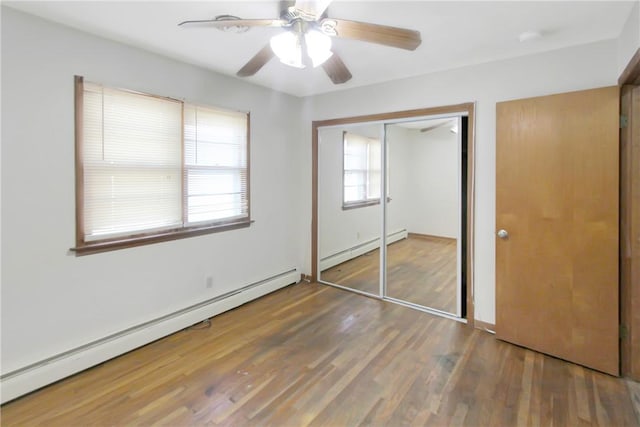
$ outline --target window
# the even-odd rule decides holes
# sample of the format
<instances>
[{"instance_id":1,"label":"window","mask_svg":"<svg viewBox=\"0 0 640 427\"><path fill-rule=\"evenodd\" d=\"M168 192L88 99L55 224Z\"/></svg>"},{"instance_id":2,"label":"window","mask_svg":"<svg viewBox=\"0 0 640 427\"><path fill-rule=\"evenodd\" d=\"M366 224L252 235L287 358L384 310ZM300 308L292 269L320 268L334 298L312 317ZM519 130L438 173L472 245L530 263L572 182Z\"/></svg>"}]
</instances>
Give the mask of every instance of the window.
<instances>
[{"instance_id":1,"label":"window","mask_svg":"<svg viewBox=\"0 0 640 427\"><path fill-rule=\"evenodd\" d=\"M372 205L380 202L381 188L381 144L379 139L371 138L348 132L343 132L343 139L344 166L343 173L343 209Z\"/></svg>"},{"instance_id":2,"label":"window","mask_svg":"<svg viewBox=\"0 0 640 427\"><path fill-rule=\"evenodd\" d=\"M83 81L82 77L76 77L76 172L77 233L75 250L79 253L87 253L190 236L249 225L248 150L249 114L193 105L177 100L111 88Z\"/></svg>"}]
</instances>

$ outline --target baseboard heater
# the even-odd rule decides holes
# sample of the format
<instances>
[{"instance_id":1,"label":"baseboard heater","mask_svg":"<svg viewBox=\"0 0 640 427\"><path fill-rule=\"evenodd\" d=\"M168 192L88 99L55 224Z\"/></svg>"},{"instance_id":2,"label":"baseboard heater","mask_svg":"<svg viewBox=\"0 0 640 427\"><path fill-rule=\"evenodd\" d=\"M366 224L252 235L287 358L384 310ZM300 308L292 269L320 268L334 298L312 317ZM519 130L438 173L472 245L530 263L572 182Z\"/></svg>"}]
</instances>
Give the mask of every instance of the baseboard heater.
<instances>
[{"instance_id":1,"label":"baseboard heater","mask_svg":"<svg viewBox=\"0 0 640 427\"><path fill-rule=\"evenodd\" d=\"M380 243L380 238L375 238L325 257L320 260L320 271L322 271L362 255L379 247ZM393 243L400 240L407 238L408 234L407 229L403 229L387 234L387 244Z\"/></svg>"},{"instance_id":2,"label":"baseboard heater","mask_svg":"<svg viewBox=\"0 0 640 427\"><path fill-rule=\"evenodd\" d=\"M229 310L281 288L297 282L300 276L296 268L257 282L131 327L94 341L12 371L0 376L0 389L1 403L5 403L18 397L76 373L101 363L178 331L206 319Z\"/></svg>"}]
</instances>

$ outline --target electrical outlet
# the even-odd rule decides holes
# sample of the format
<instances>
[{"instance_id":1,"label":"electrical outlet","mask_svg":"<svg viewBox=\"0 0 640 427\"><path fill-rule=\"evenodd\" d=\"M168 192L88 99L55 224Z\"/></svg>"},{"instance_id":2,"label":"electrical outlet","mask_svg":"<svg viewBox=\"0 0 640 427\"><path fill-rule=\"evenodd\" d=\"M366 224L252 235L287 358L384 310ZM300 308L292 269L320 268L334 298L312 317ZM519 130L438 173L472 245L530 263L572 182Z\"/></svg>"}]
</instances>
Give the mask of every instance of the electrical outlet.
<instances>
[{"instance_id":1,"label":"electrical outlet","mask_svg":"<svg viewBox=\"0 0 640 427\"><path fill-rule=\"evenodd\" d=\"M360 231L356 232L356 236L357 240L360 240L360 232L358 232Z\"/></svg>"},{"instance_id":2,"label":"electrical outlet","mask_svg":"<svg viewBox=\"0 0 640 427\"><path fill-rule=\"evenodd\" d=\"M206 279L206 288L212 288L213 286L213 277L211 276L207 276Z\"/></svg>"}]
</instances>

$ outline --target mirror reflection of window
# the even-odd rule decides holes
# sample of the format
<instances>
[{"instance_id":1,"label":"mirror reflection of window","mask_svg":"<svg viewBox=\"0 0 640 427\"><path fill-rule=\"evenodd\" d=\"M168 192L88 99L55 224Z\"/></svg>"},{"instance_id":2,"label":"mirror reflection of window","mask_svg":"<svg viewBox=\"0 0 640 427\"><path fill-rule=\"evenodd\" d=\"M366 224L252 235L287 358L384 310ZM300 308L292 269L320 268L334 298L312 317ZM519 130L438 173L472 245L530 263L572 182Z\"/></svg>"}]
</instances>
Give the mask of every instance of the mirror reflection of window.
<instances>
[{"instance_id":1,"label":"mirror reflection of window","mask_svg":"<svg viewBox=\"0 0 640 427\"><path fill-rule=\"evenodd\" d=\"M375 203L379 203L381 191L381 140L345 131L343 137L344 168L343 173L343 208L355 207Z\"/></svg>"}]
</instances>

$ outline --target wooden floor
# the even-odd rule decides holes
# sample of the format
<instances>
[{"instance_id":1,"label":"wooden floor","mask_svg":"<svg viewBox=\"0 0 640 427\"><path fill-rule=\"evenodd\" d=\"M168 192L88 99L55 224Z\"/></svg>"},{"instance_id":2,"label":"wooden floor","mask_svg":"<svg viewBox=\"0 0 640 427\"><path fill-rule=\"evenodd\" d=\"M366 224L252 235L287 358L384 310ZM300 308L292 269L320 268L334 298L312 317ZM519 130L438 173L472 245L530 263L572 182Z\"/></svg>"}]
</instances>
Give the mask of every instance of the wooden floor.
<instances>
[{"instance_id":1,"label":"wooden floor","mask_svg":"<svg viewBox=\"0 0 640 427\"><path fill-rule=\"evenodd\" d=\"M17 400L2 406L2 426L168 425L289 426L429 425L508 426L587 426L592 425L639 426L625 381L496 340L493 336L451 320L319 284L297 284L213 318L209 329L185 330Z\"/></svg>"},{"instance_id":2,"label":"wooden floor","mask_svg":"<svg viewBox=\"0 0 640 427\"><path fill-rule=\"evenodd\" d=\"M389 245L387 251L387 296L449 313L457 314L457 263L456 240L429 236L417 236L410 234L408 238ZM374 294L379 295L379 250L375 250L321 272L321 280Z\"/></svg>"}]
</instances>

